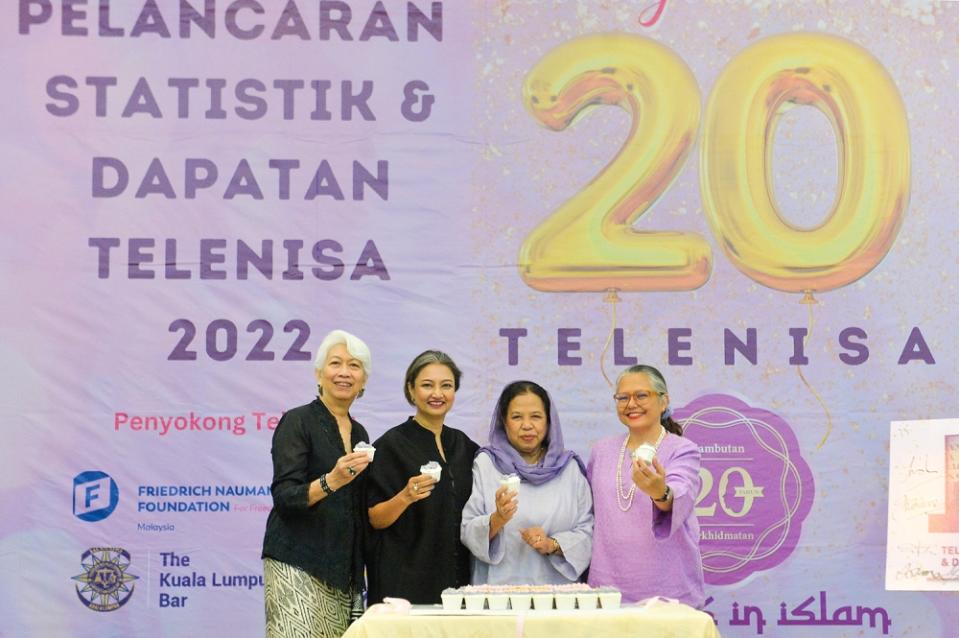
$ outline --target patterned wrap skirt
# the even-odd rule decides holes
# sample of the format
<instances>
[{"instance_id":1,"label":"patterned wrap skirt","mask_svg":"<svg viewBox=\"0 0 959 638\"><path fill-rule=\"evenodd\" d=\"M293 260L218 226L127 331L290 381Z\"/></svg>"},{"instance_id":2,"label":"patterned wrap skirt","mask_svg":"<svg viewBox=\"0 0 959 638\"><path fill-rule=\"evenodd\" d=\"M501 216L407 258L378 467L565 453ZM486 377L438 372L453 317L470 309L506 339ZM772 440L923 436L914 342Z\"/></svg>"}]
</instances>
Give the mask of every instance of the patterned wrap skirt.
<instances>
[{"instance_id":1,"label":"patterned wrap skirt","mask_svg":"<svg viewBox=\"0 0 959 638\"><path fill-rule=\"evenodd\" d=\"M352 591L343 591L330 586L304 571L286 563L264 558L264 591L266 614L266 638L340 638L352 621L362 615L362 600L359 594Z\"/></svg>"}]
</instances>

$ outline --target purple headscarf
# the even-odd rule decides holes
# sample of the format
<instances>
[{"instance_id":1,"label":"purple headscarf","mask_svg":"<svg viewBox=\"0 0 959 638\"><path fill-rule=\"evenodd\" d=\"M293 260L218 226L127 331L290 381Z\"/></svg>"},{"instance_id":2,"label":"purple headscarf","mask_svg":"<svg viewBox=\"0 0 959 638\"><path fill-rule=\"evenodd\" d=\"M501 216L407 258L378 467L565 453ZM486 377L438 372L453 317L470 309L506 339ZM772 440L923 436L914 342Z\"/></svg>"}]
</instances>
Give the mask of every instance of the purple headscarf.
<instances>
[{"instance_id":1,"label":"purple headscarf","mask_svg":"<svg viewBox=\"0 0 959 638\"><path fill-rule=\"evenodd\" d=\"M574 451L564 449L562 432L555 404L544 388L530 381L515 381L505 387L493 411L490 427L488 445L481 448L477 453L487 453L497 470L504 474L518 474L523 480L535 485L543 484L557 476L572 459L576 461L582 474L586 474L584 463ZM548 398L549 407L547 439L548 445L545 453L536 465L528 465L508 439L503 419L500 413L504 395L511 387L521 383L524 387L535 386ZM517 396L531 391L527 390L519 392Z\"/></svg>"}]
</instances>

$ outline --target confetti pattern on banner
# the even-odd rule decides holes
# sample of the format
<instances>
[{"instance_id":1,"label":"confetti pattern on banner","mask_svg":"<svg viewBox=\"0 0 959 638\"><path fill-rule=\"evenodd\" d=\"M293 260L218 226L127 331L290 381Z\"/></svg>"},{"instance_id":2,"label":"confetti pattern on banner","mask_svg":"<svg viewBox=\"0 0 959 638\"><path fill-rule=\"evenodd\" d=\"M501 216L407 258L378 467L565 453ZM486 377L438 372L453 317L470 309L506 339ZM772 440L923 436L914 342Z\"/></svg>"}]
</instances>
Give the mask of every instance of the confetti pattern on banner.
<instances>
[{"instance_id":1,"label":"confetti pattern on banner","mask_svg":"<svg viewBox=\"0 0 959 638\"><path fill-rule=\"evenodd\" d=\"M409 416L401 385L408 362L427 347L449 351L465 373L449 423L484 443L494 400L507 381L531 377L556 397L567 443L585 458L593 441L621 432L607 380L635 361L662 369L675 407L720 395L751 420L757 410L781 420L794 471L784 471L762 445L745 465L713 459L714 488L697 503L731 524L746 505L774 525L773 502L794 514L774 560L708 585L709 605L724 636L776 636L881 635L887 617L895 635L945 636L959 621L954 592L886 591L883 577L890 484L890 422L959 417L956 339L959 94L959 3L927 1L711 0L409 1L348 0L350 24L323 17L317 2L262 3L263 13L215 1L207 19L193 2L0 2L2 76L0 182L6 232L0 235L0 282L6 314L0 406L4 444L0 446L0 572L19 576L0 579L0 635L260 635L264 631L261 540L271 501L270 439L283 410L308 402L316 391L309 358L325 332L341 326L363 337L373 349L373 375L352 411L374 437ZM728 255L744 239L714 227L703 181L725 194L740 145L732 140L730 163L704 164L711 97L734 60L752 48L789 36L813 43L829 37L867 51L901 98L910 172L899 224L881 258L867 266L842 255L831 264L863 273L840 286L815 291L815 307L802 304L803 293L773 289ZM701 118L672 167L645 213L633 220L624 202L589 198L623 213L613 226L561 240L567 267L609 252L608 232L683 233L710 255L710 268L697 288L619 290L614 322L606 290L543 292L523 280L523 246L535 229L590 185L604 193L613 158L643 159L636 129L655 120L639 85L605 83L617 70L600 65L590 78L611 104L590 104L561 132L539 123L522 91L532 69L558 47L606 33L638 38L682 61L699 94ZM844 153L892 167L883 135L839 141L838 122L799 93L792 108L777 112L772 140L743 139L758 172L749 172L748 191L765 192L795 236L828 241L844 181ZM95 614L76 592L96 547L113 551L99 575L131 576L123 607ZM864 610L853 628L777 623L809 602L810 608ZM734 430L690 426L690 437L708 452ZM640 265L680 268L648 245L634 256ZM868 174L857 192L873 197L882 189ZM739 555L741 548L713 539L707 549ZM696 110L660 101L661 116ZM712 131L734 131L735 108ZM879 220L881 211L869 210L850 225ZM871 103L870 110L892 119L893 108ZM840 113L862 125L865 110ZM818 248L806 246L800 258L819 259ZM735 209L720 224L745 220ZM634 267L626 251L618 266Z\"/></svg>"}]
</instances>

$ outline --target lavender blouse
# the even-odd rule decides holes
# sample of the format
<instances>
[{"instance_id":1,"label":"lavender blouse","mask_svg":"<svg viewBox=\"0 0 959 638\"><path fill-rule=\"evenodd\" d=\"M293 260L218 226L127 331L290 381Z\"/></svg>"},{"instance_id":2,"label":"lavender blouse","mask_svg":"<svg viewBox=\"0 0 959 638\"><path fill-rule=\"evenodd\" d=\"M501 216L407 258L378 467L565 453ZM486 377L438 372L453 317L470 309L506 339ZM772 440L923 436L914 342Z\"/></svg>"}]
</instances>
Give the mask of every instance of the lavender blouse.
<instances>
[{"instance_id":1,"label":"lavender blouse","mask_svg":"<svg viewBox=\"0 0 959 638\"><path fill-rule=\"evenodd\" d=\"M686 438L667 433L660 446L656 456L667 472L666 481L673 493L673 506L670 512L659 511L649 497L637 489L631 504L624 512L627 502L620 498L618 491L628 492L631 485L631 460L628 450L622 461L622 487L616 487L617 471L625 433L598 441L593 448L587 468L587 474L592 490L595 519L592 558L588 581L591 586L614 586L622 591L624 602L634 602L659 595L677 599L693 607L702 607L705 601L703 569L699 545L700 529L693 507L700 488L700 454L697 446Z\"/></svg>"}]
</instances>

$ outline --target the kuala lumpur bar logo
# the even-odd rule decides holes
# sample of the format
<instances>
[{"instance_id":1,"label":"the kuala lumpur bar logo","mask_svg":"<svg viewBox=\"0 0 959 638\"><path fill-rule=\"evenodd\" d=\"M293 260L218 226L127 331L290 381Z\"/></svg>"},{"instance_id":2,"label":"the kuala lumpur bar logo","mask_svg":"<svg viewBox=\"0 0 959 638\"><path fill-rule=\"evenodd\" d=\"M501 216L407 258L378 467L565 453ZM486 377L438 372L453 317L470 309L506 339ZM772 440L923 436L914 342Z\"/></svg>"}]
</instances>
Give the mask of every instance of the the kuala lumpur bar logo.
<instances>
[{"instance_id":1,"label":"the kuala lumpur bar logo","mask_svg":"<svg viewBox=\"0 0 959 638\"><path fill-rule=\"evenodd\" d=\"M127 603L132 596L135 588L134 581L140 578L130 572L131 556L125 549L116 547L95 547L87 550L80 556L83 573L71 578L77 582L76 591L78 597L89 609L100 612L114 611Z\"/></svg>"}]
</instances>

